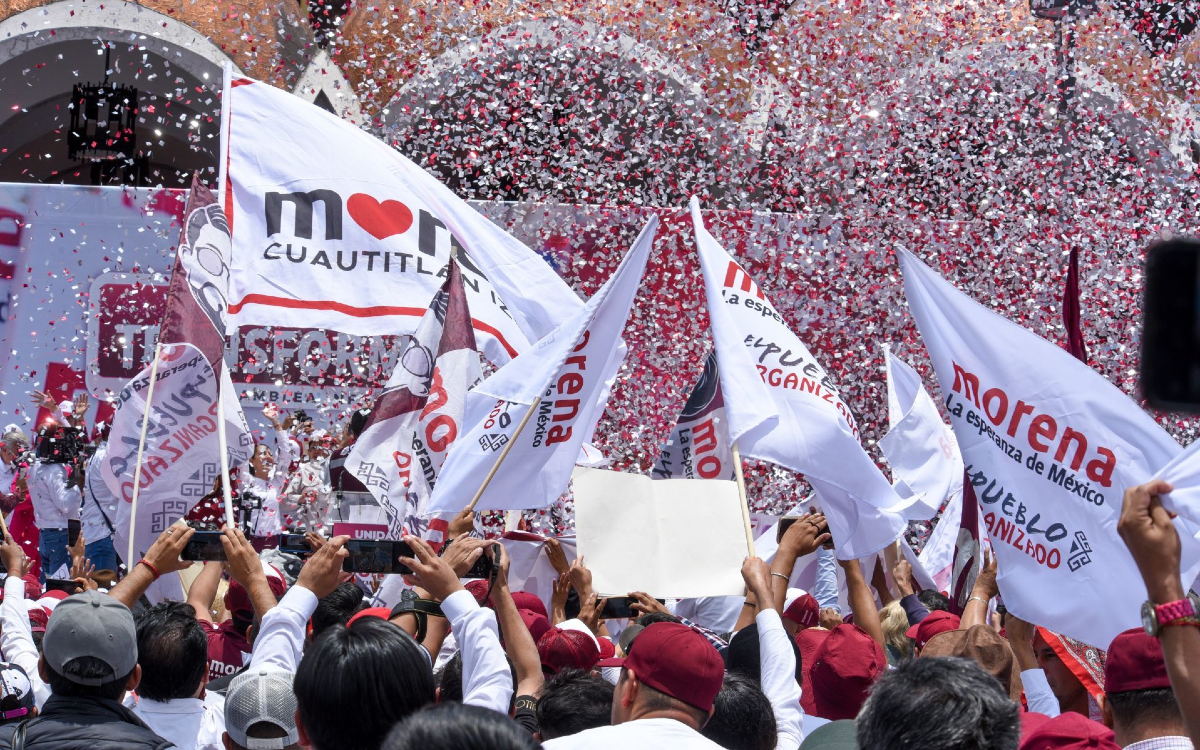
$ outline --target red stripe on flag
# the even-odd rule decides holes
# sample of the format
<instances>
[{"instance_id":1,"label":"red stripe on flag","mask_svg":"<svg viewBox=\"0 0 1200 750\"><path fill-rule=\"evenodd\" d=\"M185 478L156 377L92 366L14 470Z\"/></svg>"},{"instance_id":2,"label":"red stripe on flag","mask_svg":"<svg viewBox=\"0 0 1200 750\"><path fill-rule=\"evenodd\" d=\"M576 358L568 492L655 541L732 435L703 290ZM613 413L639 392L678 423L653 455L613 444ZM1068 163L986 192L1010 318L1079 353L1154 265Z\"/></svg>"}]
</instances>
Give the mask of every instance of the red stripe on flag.
<instances>
[{"instance_id":1,"label":"red stripe on flag","mask_svg":"<svg viewBox=\"0 0 1200 750\"><path fill-rule=\"evenodd\" d=\"M420 317L426 312L427 308L388 306L357 307L330 300L300 300L260 294L248 294L240 301L230 305L228 309L230 314L236 314L242 310L244 306L253 304L291 309L322 310L336 312L358 318L383 317L396 315L403 316ZM504 348L510 357L516 357L518 353L495 327L472 317L472 327L495 338Z\"/></svg>"}]
</instances>

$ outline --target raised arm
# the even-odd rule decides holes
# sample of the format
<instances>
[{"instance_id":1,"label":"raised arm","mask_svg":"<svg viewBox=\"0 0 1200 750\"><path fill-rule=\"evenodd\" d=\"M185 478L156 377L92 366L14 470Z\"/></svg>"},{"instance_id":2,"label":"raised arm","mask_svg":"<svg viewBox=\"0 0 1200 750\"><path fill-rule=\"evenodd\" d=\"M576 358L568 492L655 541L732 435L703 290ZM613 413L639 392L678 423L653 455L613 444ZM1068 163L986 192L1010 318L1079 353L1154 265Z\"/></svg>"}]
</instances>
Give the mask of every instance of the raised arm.
<instances>
[{"instance_id":1,"label":"raised arm","mask_svg":"<svg viewBox=\"0 0 1200 750\"><path fill-rule=\"evenodd\" d=\"M854 624L862 629L883 647L884 641L881 624L875 604L875 600L865 579L858 560L838 560L845 572L848 594L849 605L854 616Z\"/></svg>"},{"instance_id":2,"label":"raised arm","mask_svg":"<svg viewBox=\"0 0 1200 750\"><path fill-rule=\"evenodd\" d=\"M1159 495L1171 492L1172 486L1160 479L1125 491L1118 531L1133 557L1142 576L1151 604L1160 605L1184 599L1186 595L1180 572L1181 545L1179 535L1169 513L1162 505ZM1159 636L1171 685L1193 744L1200 745L1200 628L1185 626L1162 627Z\"/></svg>"},{"instance_id":3,"label":"raised arm","mask_svg":"<svg viewBox=\"0 0 1200 750\"><path fill-rule=\"evenodd\" d=\"M777 750L796 750L803 739L803 717L800 707L801 690L796 680L796 660L790 638L783 626L779 609L775 607L770 591L773 585L771 572L765 562L758 558L746 558L742 567L742 575L750 591L763 603L757 617L761 674L760 682L762 690L771 703L777 726Z\"/></svg>"},{"instance_id":4,"label":"raised arm","mask_svg":"<svg viewBox=\"0 0 1200 750\"><path fill-rule=\"evenodd\" d=\"M203 570L194 580L188 592L187 601L192 607L198 620L212 622L211 608L215 600L222 574L222 563L214 561L205 563Z\"/></svg>"},{"instance_id":5,"label":"raised arm","mask_svg":"<svg viewBox=\"0 0 1200 750\"><path fill-rule=\"evenodd\" d=\"M822 513L811 514L792 524L784 535L771 567L772 597L772 606L776 611L783 612L788 585L797 559L814 552L831 539L827 522ZM766 605L761 600L757 603L760 612Z\"/></svg>"},{"instance_id":6,"label":"raised arm","mask_svg":"<svg viewBox=\"0 0 1200 750\"><path fill-rule=\"evenodd\" d=\"M997 569L997 562L995 556L984 551L984 564L973 585L970 596L964 608L959 629L966 630L975 625L986 624L990 600L998 594L998 588L996 583Z\"/></svg>"},{"instance_id":7,"label":"raised arm","mask_svg":"<svg viewBox=\"0 0 1200 750\"><path fill-rule=\"evenodd\" d=\"M189 539L194 535L194 530L182 524L174 524L166 529L152 545L143 558L130 567L126 575L108 594L132 609L151 584L161 576L188 568L192 562L182 560L180 556Z\"/></svg>"},{"instance_id":8,"label":"raised arm","mask_svg":"<svg viewBox=\"0 0 1200 750\"><path fill-rule=\"evenodd\" d=\"M242 531L236 528L225 528L221 541L226 554L226 565L231 577L246 589L256 616L260 620L278 604L269 585L260 560L257 553Z\"/></svg>"},{"instance_id":9,"label":"raised arm","mask_svg":"<svg viewBox=\"0 0 1200 750\"><path fill-rule=\"evenodd\" d=\"M517 677L516 695L521 696L536 696L544 682L539 655L533 637L521 618L512 596L508 580L510 561L506 551L502 545L497 544L494 549L499 556L497 577L490 596L499 626L504 638L505 650L516 671Z\"/></svg>"}]
</instances>

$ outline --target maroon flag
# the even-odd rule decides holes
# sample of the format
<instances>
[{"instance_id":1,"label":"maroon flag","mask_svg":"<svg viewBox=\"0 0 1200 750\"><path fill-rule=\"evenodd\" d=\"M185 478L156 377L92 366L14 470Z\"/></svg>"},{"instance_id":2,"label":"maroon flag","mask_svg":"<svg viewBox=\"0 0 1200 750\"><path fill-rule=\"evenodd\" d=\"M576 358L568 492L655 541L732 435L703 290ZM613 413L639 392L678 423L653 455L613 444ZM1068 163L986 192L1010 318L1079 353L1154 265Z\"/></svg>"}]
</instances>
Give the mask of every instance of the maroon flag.
<instances>
[{"instance_id":1,"label":"maroon flag","mask_svg":"<svg viewBox=\"0 0 1200 750\"><path fill-rule=\"evenodd\" d=\"M1079 276L1078 265L1078 247L1072 247L1069 258L1069 263L1062 301L1064 324L1067 335L1066 349L1075 357L1087 365L1088 355L1081 328L1081 317Z\"/></svg>"},{"instance_id":2,"label":"maroon flag","mask_svg":"<svg viewBox=\"0 0 1200 750\"><path fill-rule=\"evenodd\" d=\"M969 475L964 471L963 485L962 510L958 535L956 542L951 580L949 584L950 611L961 616L977 577L982 568L982 560L979 537L978 512L978 501Z\"/></svg>"}]
</instances>

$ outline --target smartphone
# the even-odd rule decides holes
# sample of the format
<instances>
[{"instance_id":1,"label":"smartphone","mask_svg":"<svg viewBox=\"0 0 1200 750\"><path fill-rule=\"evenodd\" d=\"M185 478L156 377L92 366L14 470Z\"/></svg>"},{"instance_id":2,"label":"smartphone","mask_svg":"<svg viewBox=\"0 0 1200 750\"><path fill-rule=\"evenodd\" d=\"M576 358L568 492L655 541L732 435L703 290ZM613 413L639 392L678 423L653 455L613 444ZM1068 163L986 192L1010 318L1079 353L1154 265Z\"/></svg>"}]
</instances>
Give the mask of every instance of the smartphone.
<instances>
[{"instance_id":1,"label":"smartphone","mask_svg":"<svg viewBox=\"0 0 1200 750\"><path fill-rule=\"evenodd\" d=\"M68 546L71 547L77 543L81 530L81 519L68 519L67 523L68 535Z\"/></svg>"},{"instance_id":2,"label":"smartphone","mask_svg":"<svg viewBox=\"0 0 1200 750\"><path fill-rule=\"evenodd\" d=\"M1143 322L1140 376L1143 393L1151 407L1166 411L1200 413L1200 241L1188 239L1175 239L1153 244L1147 252L1143 310Z\"/></svg>"},{"instance_id":3,"label":"smartphone","mask_svg":"<svg viewBox=\"0 0 1200 750\"><path fill-rule=\"evenodd\" d=\"M632 604L637 603L637 599L630 597L608 597L600 615L601 619L606 619L635 618L645 613L632 609ZM661 604L665 604L665 600L661 599L656 599Z\"/></svg>"},{"instance_id":4,"label":"smartphone","mask_svg":"<svg viewBox=\"0 0 1200 750\"><path fill-rule=\"evenodd\" d=\"M73 580L67 579L57 579L47 578L45 584L45 591L63 591L69 594L74 594L81 590L80 584Z\"/></svg>"},{"instance_id":5,"label":"smartphone","mask_svg":"<svg viewBox=\"0 0 1200 750\"><path fill-rule=\"evenodd\" d=\"M780 519L777 528L777 543L781 542L785 534L792 524L801 519L801 517L793 517L785 516Z\"/></svg>"},{"instance_id":6,"label":"smartphone","mask_svg":"<svg viewBox=\"0 0 1200 750\"><path fill-rule=\"evenodd\" d=\"M343 562L343 571L358 573L412 573L411 569L399 562L399 556L413 557L412 550L405 542L397 540L350 540L344 545L350 554Z\"/></svg>"},{"instance_id":7,"label":"smartphone","mask_svg":"<svg viewBox=\"0 0 1200 750\"><path fill-rule=\"evenodd\" d=\"M279 547L280 551L301 555L311 554L312 549L308 542L305 534L301 533L285 533L281 535Z\"/></svg>"},{"instance_id":8,"label":"smartphone","mask_svg":"<svg viewBox=\"0 0 1200 750\"><path fill-rule=\"evenodd\" d=\"M186 544L181 554L181 559L193 561L222 561L226 559L226 553L221 541L222 531L196 531Z\"/></svg>"}]
</instances>

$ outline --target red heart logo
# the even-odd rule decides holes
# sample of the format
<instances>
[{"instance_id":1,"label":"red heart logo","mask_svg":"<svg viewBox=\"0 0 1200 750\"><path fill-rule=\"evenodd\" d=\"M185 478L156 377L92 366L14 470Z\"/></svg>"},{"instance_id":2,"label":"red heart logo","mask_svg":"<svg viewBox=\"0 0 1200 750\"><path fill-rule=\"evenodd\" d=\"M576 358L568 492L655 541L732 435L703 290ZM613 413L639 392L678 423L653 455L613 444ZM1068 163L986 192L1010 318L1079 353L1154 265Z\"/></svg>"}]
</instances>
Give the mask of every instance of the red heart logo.
<instances>
[{"instance_id":1,"label":"red heart logo","mask_svg":"<svg viewBox=\"0 0 1200 750\"><path fill-rule=\"evenodd\" d=\"M381 202L369 195L360 193L351 195L347 202L347 210L356 223L374 237L381 240L394 235L401 234L408 230L412 224L413 218L411 210L404 204L395 200L386 200Z\"/></svg>"}]
</instances>

